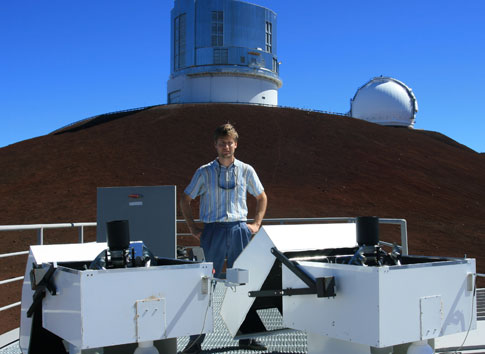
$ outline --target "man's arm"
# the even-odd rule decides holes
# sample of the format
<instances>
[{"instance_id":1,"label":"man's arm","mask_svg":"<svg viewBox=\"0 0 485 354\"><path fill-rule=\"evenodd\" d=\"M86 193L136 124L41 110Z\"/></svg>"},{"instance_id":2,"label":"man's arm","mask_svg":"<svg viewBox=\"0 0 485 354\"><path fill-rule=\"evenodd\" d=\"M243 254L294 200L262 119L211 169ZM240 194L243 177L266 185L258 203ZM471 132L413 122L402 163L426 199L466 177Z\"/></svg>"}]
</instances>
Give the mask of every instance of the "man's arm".
<instances>
[{"instance_id":1,"label":"man's arm","mask_svg":"<svg viewBox=\"0 0 485 354\"><path fill-rule=\"evenodd\" d=\"M180 200L180 205L182 213L184 217L192 235L199 239L202 232L202 230L196 226L193 217L191 206L190 206L192 199L190 196L184 193L181 199Z\"/></svg>"},{"instance_id":2,"label":"man's arm","mask_svg":"<svg viewBox=\"0 0 485 354\"><path fill-rule=\"evenodd\" d=\"M255 197L256 199L256 210L255 214L254 221L252 224L248 224L248 227L252 234L254 234L258 232L265 214L267 205L267 197L264 191L262 193Z\"/></svg>"}]
</instances>

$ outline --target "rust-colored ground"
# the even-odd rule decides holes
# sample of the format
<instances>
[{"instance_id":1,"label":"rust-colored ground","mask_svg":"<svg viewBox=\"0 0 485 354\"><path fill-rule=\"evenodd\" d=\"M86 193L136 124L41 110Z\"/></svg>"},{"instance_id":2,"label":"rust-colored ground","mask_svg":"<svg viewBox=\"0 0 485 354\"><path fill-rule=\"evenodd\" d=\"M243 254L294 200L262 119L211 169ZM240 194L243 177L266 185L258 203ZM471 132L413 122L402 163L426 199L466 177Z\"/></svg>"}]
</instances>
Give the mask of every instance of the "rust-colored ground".
<instances>
[{"instance_id":1,"label":"rust-colored ground","mask_svg":"<svg viewBox=\"0 0 485 354\"><path fill-rule=\"evenodd\" d=\"M199 104L158 106L142 111L105 116L63 132L44 136L14 144L0 149L0 225L96 221L96 188L106 186L153 185L176 185L180 195L197 167L215 158L212 142L212 132L216 126L227 121L235 123L240 135L237 157L255 167L265 187L269 201L267 217L316 217L374 215L383 217L407 219L411 254L476 257L480 273L485 273L485 157L438 133L381 126L350 118L300 110L229 104ZM30 244L36 243L36 234L27 232L0 233L2 253L26 250ZM0 279L22 275L26 258L0 260ZM20 282L0 287L0 307L20 299ZM18 326L19 307L0 314L0 333ZM46 243L77 242L77 233L45 231ZM399 241L398 228L386 227L381 230L381 240ZM190 244L194 241L189 238L179 240L179 244ZM92 232L87 235L87 240L95 240Z\"/></svg>"}]
</instances>

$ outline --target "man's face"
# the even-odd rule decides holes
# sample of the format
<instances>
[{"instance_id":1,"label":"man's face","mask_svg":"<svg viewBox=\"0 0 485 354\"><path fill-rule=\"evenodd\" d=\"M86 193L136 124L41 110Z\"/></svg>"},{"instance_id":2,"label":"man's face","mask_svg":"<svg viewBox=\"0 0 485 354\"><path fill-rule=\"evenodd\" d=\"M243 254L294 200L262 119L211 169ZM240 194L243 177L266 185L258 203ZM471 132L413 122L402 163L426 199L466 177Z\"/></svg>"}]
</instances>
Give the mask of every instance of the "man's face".
<instances>
[{"instance_id":1,"label":"man's face","mask_svg":"<svg viewBox=\"0 0 485 354\"><path fill-rule=\"evenodd\" d=\"M237 147L237 143L233 138L229 137L220 137L215 143L215 147L219 158L232 158L234 155L235 151Z\"/></svg>"}]
</instances>

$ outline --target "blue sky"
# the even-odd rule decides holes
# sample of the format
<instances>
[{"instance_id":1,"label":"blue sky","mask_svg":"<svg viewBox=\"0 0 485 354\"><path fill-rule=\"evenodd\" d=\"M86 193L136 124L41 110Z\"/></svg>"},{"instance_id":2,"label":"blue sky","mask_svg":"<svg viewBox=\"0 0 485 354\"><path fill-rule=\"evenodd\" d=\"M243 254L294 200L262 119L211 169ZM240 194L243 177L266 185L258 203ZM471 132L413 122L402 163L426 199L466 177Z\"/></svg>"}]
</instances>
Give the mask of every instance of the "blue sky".
<instances>
[{"instance_id":1,"label":"blue sky","mask_svg":"<svg viewBox=\"0 0 485 354\"><path fill-rule=\"evenodd\" d=\"M397 1L381 0L356 1L344 0L336 1L304 0L299 2L283 0L258 0L253 2L269 8L278 13L278 58L282 63L279 71L284 84L279 92L279 105L344 113L349 111L351 99L359 87L375 76L390 76L402 81L412 88L419 105L415 128L438 131L479 152L485 152L485 0L448 1L420 0ZM169 74L170 12L173 0L14 0L0 0L0 147L44 134L81 119L108 112L166 103L166 84Z\"/></svg>"}]
</instances>

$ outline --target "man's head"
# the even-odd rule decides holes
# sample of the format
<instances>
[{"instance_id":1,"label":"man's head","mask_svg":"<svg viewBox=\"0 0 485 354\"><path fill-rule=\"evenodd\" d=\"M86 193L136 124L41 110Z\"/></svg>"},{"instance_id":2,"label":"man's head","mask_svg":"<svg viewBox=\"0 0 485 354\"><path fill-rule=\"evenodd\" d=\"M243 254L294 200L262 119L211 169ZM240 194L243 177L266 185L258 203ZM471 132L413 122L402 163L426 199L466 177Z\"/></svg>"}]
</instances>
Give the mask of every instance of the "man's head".
<instances>
[{"instance_id":1,"label":"man's head","mask_svg":"<svg viewBox=\"0 0 485 354\"><path fill-rule=\"evenodd\" d=\"M233 125L229 123L228 123L218 126L214 133L214 142L217 143L218 139L221 138L227 138L225 137L233 138L235 143L237 143L238 139L238 134Z\"/></svg>"},{"instance_id":2,"label":"man's head","mask_svg":"<svg viewBox=\"0 0 485 354\"><path fill-rule=\"evenodd\" d=\"M214 142L215 148L218 154L219 162L226 165L234 160L234 154L237 147L238 134L234 127L229 123L227 123L220 126L215 130L214 135Z\"/></svg>"}]
</instances>

